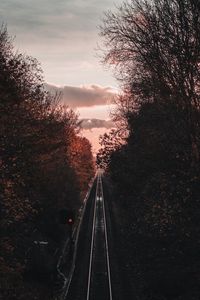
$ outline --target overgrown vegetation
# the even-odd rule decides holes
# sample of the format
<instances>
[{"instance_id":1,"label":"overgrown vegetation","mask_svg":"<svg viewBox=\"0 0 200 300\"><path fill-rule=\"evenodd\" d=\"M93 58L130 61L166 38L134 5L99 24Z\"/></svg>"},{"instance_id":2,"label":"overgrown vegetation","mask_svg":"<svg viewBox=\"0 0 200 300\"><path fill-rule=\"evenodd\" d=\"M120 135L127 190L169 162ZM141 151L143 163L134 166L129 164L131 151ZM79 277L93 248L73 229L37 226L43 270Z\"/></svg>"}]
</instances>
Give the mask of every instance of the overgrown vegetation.
<instances>
[{"instance_id":1,"label":"overgrown vegetation","mask_svg":"<svg viewBox=\"0 0 200 300\"><path fill-rule=\"evenodd\" d=\"M188 0L163 0L145 1L133 0L123 4L115 13L109 12L106 16L101 31L106 46L104 62L115 67L115 73L121 84L124 93L116 100L116 110L114 114L117 129L109 135L101 137L102 147L96 161L106 169L113 182L116 194L118 211L121 216L124 233L120 240L125 244L127 262L130 266L129 271L133 279L135 295L136 299L198 299L200 278L199 266L200 262L200 220L199 216L200 202L200 167L199 163L200 145L200 70L199 66L200 56L200 6L198 1Z\"/></svg>"},{"instance_id":2,"label":"overgrown vegetation","mask_svg":"<svg viewBox=\"0 0 200 300\"><path fill-rule=\"evenodd\" d=\"M59 212L64 209L77 210L86 191L90 180L94 174L94 166L90 143L86 139L79 136L78 120L74 112L68 108L61 105L57 96L53 97L44 90L42 74L40 66L36 60L31 57L15 52L12 45L12 41L7 32L6 27L2 26L0 30L0 175L0 275L1 279L0 288L0 299L8 299L50 299L51 290L35 280L28 282L24 275L27 269L34 241L48 241L49 252L45 252L45 257L50 273L56 272L57 254L65 237L66 228L59 224ZM45 267L41 264L40 268Z\"/></svg>"}]
</instances>

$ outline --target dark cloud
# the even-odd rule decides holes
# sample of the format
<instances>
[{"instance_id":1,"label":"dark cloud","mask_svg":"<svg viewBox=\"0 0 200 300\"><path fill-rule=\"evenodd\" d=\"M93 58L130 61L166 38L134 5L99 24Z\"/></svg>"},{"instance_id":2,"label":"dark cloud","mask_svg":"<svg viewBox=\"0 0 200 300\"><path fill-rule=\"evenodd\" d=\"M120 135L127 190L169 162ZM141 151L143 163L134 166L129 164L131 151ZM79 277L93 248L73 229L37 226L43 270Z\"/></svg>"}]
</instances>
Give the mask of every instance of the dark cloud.
<instances>
[{"instance_id":1,"label":"dark cloud","mask_svg":"<svg viewBox=\"0 0 200 300\"><path fill-rule=\"evenodd\" d=\"M105 72L99 65L99 59L96 54L96 49L99 42L97 26L100 24L103 11L114 7L113 2L118 3L122 0L34 0L0 0L0 21L8 25L8 31L11 36L17 36L14 42L15 46L20 52L24 52L36 58L41 62L46 81L61 84L78 85L85 83L95 82L102 85L116 85L109 72Z\"/></svg>"},{"instance_id":2,"label":"dark cloud","mask_svg":"<svg viewBox=\"0 0 200 300\"><path fill-rule=\"evenodd\" d=\"M54 93L60 94L62 103L66 104L67 105L72 108L83 107L89 107L99 105L104 105L109 104L112 100L114 96L114 94L111 88L109 87L103 87L96 85L94 85L79 87L66 86L62 87L57 87L53 85L49 84L45 84L45 88L52 94L56 94Z\"/></svg>"},{"instance_id":3,"label":"dark cloud","mask_svg":"<svg viewBox=\"0 0 200 300\"><path fill-rule=\"evenodd\" d=\"M82 119L80 122L81 129L82 128L88 130L90 130L94 128L104 128L109 129L114 128L114 123L110 120L91 119Z\"/></svg>"},{"instance_id":4,"label":"dark cloud","mask_svg":"<svg viewBox=\"0 0 200 300\"><path fill-rule=\"evenodd\" d=\"M36 31L41 38L41 36L46 40L50 34L50 37L53 31L55 39L61 32L66 36L77 31L85 32L90 31L96 31L96 22L99 17L99 12L104 10L105 3L98 2L93 0L89 0L85 1L81 0L31 0L1 0L0 7L0 17L12 27L15 27L17 32L21 27L23 30L23 34L32 34Z\"/></svg>"}]
</instances>

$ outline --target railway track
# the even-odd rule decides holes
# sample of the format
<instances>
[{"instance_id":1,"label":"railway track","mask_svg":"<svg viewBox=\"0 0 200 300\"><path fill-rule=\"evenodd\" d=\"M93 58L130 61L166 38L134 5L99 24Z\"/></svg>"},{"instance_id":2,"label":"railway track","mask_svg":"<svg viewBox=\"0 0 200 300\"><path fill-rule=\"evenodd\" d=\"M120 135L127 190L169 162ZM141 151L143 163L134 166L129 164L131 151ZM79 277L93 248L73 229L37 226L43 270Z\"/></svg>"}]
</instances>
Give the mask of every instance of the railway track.
<instances>
[{"instance_id":1,"label":"railway track","mask_svg":"<svg viewBox=\"0 0 200 300\"><path fill-rule=\"evenodd\" d=\"M102 180L102 173L98 171L95 183L96 185L96 190L94 189L86 206L80 230L80 235L75 250L76 256L74 259L74 264L72 268L72 272L68 282L68 284L64 293L63 299L68 300L113 300L111 274L109 250L106 216Z\"/></svg>"}]
</instances>

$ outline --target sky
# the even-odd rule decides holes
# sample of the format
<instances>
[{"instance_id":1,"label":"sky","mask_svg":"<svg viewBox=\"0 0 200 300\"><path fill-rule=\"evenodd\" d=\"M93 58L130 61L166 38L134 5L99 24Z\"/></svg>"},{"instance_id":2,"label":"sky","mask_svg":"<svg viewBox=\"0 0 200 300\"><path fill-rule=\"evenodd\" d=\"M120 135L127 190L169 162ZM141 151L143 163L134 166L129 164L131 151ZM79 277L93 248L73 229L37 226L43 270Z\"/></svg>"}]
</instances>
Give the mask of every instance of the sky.
<instances>
[{"instance_id":1,"label":"sky","mask_svg":"<svg viewBox=\"0 0 200 300\"><path fill-rule=\"evenodd\" d=\"M121 3L122 0L20 0L0 0L0 20L7 25L8 29L10 35L15 36L14 44L19 51L32 56L38 59L44 72L44 78L48 88L52 90L59 88L63 91L64 96L63 101L75 109L79 113L80 118L109 119L110 106L108 104L112 103L113 93L116 91L117 83L112 75L111 71L107 70L100 62L100 52L97 50L101 41L98 26L101 24L104 12L110 9L112 10ZM92 142L94 147L95 152L98 148L97 136L109 128L88 128L84 133Z\"/></svg>"}]
</instances>

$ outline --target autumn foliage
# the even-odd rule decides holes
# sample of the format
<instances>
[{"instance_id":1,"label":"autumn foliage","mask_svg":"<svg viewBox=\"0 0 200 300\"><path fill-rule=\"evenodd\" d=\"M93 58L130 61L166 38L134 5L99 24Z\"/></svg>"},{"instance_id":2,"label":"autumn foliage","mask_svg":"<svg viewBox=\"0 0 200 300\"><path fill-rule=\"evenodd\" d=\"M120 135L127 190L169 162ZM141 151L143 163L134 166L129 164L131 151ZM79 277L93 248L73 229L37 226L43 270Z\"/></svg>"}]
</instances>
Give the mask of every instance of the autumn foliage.
<instances>
[{"instance_id":1,"label":"autumn foliage","mask_svg":"<svg viewBox=\"0 0 200 300\"><path fill-rule=\"evenodd\" d=\"M79 132L77 117L73 111L66 107L62 107L58 100L59 96L52 97L44 90L42 74L39 63L33 58L14 51L12 41L3 25L0 31L0 217L0 275L1 279L0 294L0 299L26 299L34 294L37 300L42 297L37 286L29 285L22 280L26 269L26 262L29 251L33 244L34 240L47 240L54 250L61 247L61 243L65 237L59 227L58 217L60 209L72 209L77 211L81 204L89 182L94 174L94 168L90 142L78 136ZM46 297L50 300L49 291L46 291Z\"/></svg>"}]
</instances>

